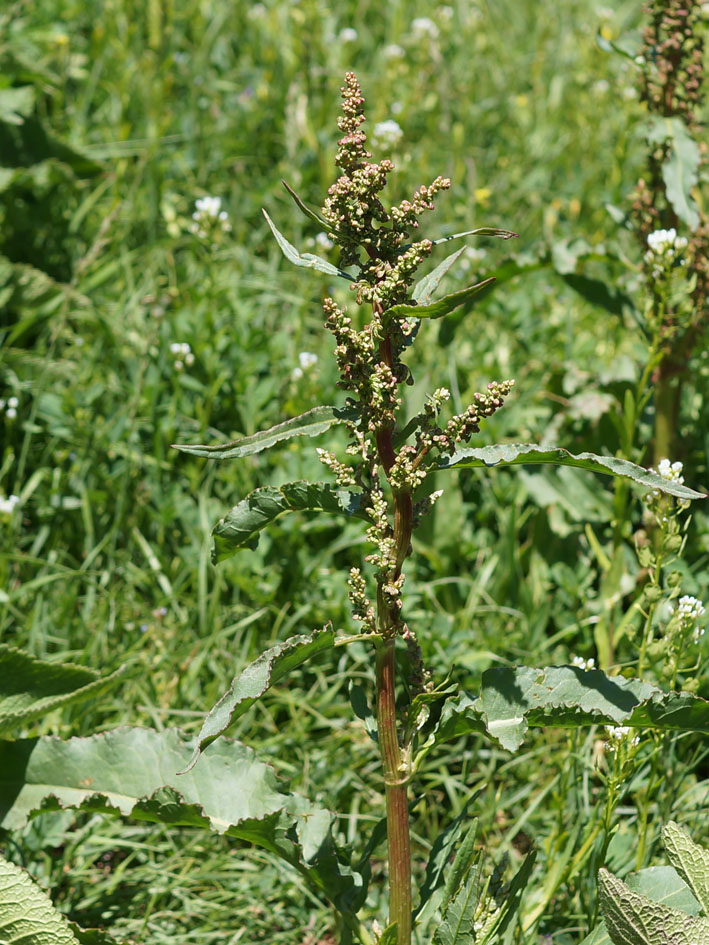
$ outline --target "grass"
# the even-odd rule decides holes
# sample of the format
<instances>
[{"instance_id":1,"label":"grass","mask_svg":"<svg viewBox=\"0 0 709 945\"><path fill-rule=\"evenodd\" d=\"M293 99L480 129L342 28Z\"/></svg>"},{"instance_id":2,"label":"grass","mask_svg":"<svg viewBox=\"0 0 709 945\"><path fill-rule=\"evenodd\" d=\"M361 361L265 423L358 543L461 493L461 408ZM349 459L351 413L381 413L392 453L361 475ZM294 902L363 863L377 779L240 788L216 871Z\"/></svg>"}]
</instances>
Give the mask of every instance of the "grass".
<instances>
[{"instance_id":1,"label":"grass","mask_svg":"<svg viewBox=\"0 0 709 945\"><path fill-rule=\"evenodd\" d=\"M279 185L283 176L316 208L331 180L339 86L344 70L355 67L367 95L372 125L394 115L405 133L392 189L400 195L443 172L454 179L434 224L445 234L485 223L519 231L517 245L480 241L487 255L469 264L493 273L513 251L530 260L547 245L560 257L574 239L632 251L605 206L624 206L644 160L631 63L597 48L596 30L615 38L639 26L636 3L601 11L584 0L559 0L552 18L531 3L453 3L433 8L414 2L285 3L48 0L13 4L1 52L37 69L38 113L55 135L99 162L98 174L50 173L27 192L0 193L0 254L48 273L0 304L0 397L20 399L17 419L0 418L0 491L21 496L20 513L0 523L0 638L40 655L111 670L128 659L133 672L103 703L51 714L29 733L86 734L122 723L195 729L237 671L268 643L326 623L350 627L343 573L362 556L361 529L321 517L278 521L258 546L215 569L209 563L209 529L222 512L254 486L323 474L310 443L299 442L234 464L211 464L173 452L169 445L252 433L331 398L335 375L320 308L325 281L285 265L260 213L264 205L290 240L304 250L315 235ZM474 471L451 484L417 543L418 561L411 569L409 611L437 673L455 662L458 677L474 690L482 670L497 662L558 663L594 653L593 622L605 603L587 526L606 542L613 505L609 487L566 473ZM217 838L79 816L42 817L6 845L5 853L30 867L72 919L147 941L328 943L328 911L265 854ZM485 425L480 441L532 440L613 453L618 445L611 415L642 366L643 343L632 322L587 303L549 268L510 280L464 318L430 325L411 365L422 389L449 386L457 408L491 378L516 377L511 406ZM594 767L600 736L536 732L515 757L470 740L452 745L421 774L415 833L419 871L436 831L476 793L482 832L495 856L540 846L532 902L546 875L574 845L573 830L597 818L604 791ZM295 788L343 813L340 831L350 841L370 829L381 808L375 749L349 711L347 691L351 678L372 682L370 654L355 648L296 674L242 721L235 734L257 748ZM695 739L648 745L622 800L608 862L618 872L653 862L663 819L688 820L706 840L707 762ZM592 858L553 898L540 929L559 945L579 941L592 921L595 865ZM706 359L699 355L681 430L688 483L707 483ZM187 231L195 198L218 194L229 212L233 231L211 250ZM706 513L695 513L684 570L686 594L707 591ZM652 758L673 756L681 791L651 787ZM645 862L632 862L640 809L649 811ZM170 344L189 343L195 365L178 373ZM292 376L302 350L319 359L302 379ZM438 37L411 28L416 17L430 17ZM554 763L569 752L574 774ZM698 678L707 690L706 647Z\"/></svg>"}]
</instances>

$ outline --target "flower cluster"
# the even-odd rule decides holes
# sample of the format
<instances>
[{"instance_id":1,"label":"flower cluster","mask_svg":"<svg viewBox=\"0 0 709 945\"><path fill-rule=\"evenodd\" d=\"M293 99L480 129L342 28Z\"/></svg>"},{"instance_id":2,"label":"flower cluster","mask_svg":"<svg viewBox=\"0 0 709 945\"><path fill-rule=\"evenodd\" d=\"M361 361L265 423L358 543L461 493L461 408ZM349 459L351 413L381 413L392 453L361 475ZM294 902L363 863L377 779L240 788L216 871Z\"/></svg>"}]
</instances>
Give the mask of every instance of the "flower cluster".
<instances>
[{"instance_id":1,"label":"flower cluster","mask_svg":"<svg viewBox=\"0 0 709 945\"><path fill-rule=\"evenodd\" d=\"M7 498L0 497L0 516L7 517L11 516L15 508L20 501L18 495L11 495Z\"/></svg>"},{"instance_id":2,"label":"flower cluster","mask_svg":"<svg viewBox=\"0 0 709 945\"><path fill-rule=\"evenodd\" d=\"M196 200L195 205L195 210L192 215L192 222L190 226L190 232L204 240L213 239L221 233L228 233L232 230L227 211L221 209L222 205L221 197L207 196Z\"/></svg>"},{"instance_id":3,"label":"flower cluster","mask_svg":"<svg viewBox=\"0 0 709 945\"><path fill-rule=\"evenodd\" d=\"M656 230L650 233L647 238L648 249L643 257L648 265L654 279L658 280L665 276L675 263L682 264L686 262L682 257L682 253L688 245L687 237L678 236L675 228Z\"/></svg>"},{"instance_id":4,"label":"flower cluster","mask_svg":"<svg viewBox=\"0 0 709 945\"><path fill-rule=\"evenodd\" d=\"M595 659L591 658L585 659L585 658L576 656L572 658L571 665L582 670L587 671L593 670L596 668Z\"/></svg>"},{"instance_id":5,"label":"flower cluster","mask_svg":"<svg viewBox=\"0 0 709 945\"><path fill-rule=\"evenodd\" d=\"M419 446L427 451L433 449L453 455L457 443L468 442L472 435L479 432L482 419L490 417L504 405L504 399L511 391L515 382L511 379L499 382L490 382L486 393L475 393L473 402L462 414L456 415L449 420L444 431L439 427L424 427L419 434Z\"/></svg>"},{"instance_id":6,"label":"flower cluster","mask_svg":"<svg viewBox=\"0 0 709 945\"><path fill-rule=\"evenodd\" d=\"M679 598L676 613L676 618L680 624L682 631L692 630L692 637L695 643L699 641L700 637L704 635L705 629L699 626L699 622L706 612L702 601L693 596L685 595Z\"/></svg>"},{"instance_id":7,"label":"flower cluster","mask_svg":"<svg viewBox=\"0 0 709 945\"><path fill-rule=\"evenodd\" d=\"M293 369L291 375L293 379L299 379L303 377L305 372L307 371L317 363L319 357L315 354L310 352L305 351L298 354L299 365Z\"/></svg>"},{"instance_id":8,"label":"flower cluster","mask_svg":"<svg viewBox=\"0 0 709 945\"><path fill-rule=\"evenodd\" d=\"M393 150L399 143L403 136L403 132L397 121L390 119L385 121L377 123L373 128L372 141L374 146L386 150Z\"/></svg>"},{"instance_id":9,"label":"flower cluster","mask_svg":"<svg viewBox=\"0 0 709 945\"><path fill-rule=\"evenodd\" d=\"M169 344L171 353L174 357L174 369L181 372L185 366L190 367L194 364L194 356L191 350L191 346L187 343L182 343L177 342Z\"/></svg>"},{"instance_id":10,"label":"flower cluster","mask_svg":"<svg viewBox=\"0 0 709 945\"><path fill-rule=\"evenodd\" d=\"M0 411L4 411L6 419L11 420L15 419L17 416L17 408L19 405L19 399L15 396L11 396L5 401L4 399L0 399Z\"/></svg>"},{"instance_id":11,"label":"flower cluster","mask_svg":"<svg viewBox=\"0 0 709 945\"><path fill-rule=\"evenodd\" d=\"M629 737L632 730L629 726L607 726L605 728L607 734L608 740L605 746L608 751L618 751L621 745L624 744L631 746L637 746L640 740L639 736Z\"/></svg>"}]
</instances>

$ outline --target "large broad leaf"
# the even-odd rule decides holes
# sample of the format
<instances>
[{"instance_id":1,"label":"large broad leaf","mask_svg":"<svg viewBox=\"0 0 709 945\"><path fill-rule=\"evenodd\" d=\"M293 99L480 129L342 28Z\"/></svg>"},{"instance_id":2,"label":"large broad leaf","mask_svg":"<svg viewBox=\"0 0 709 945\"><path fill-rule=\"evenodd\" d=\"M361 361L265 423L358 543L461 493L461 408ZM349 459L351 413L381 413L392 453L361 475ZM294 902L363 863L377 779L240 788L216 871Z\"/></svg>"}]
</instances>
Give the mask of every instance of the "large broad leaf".
<instances>
[{"instance_id":1,"label":"large broad leaf","mask_svg":"<svg viewBox=\"0 0 709 945\"><path fill-rule=\"evenodd\" d=\"M495 278L491 277L480 283L444 297L432 303L424 305L417 305L401 304L393 306L385 312L386 316L425 318L437 319L446 315L467 302L490 286L495 282Z\"/></svg>"},{"instance_id":2,"label":"large broad leaf","mask_svg":"<svg viewBox=\"0 0 709 945\"><path fill-rule=\"evenodd\" d=\"M599 872L599 903L609 936L614 945L687 945L709 945L709 919L695 916L690 916L679 910L652 900L630 889L624 882L602 868Z\"/></svg>"},{"instance_id":3,"label":"large broad leaf","mask_svg":"<svg viewBox=\"0 0 709 945\"><path fill-rule=\"evenodd\" d=\"M437 740L447 740L466 733L485 731L504 748L515 752L521 745L530 726L578 727L594 724L620 725L647 729L709 732L709 702L693 694L682 692L667 692L640 680L608 676L600 670L584 671L572 665L539 669L527 667L489 669L483 673L480 697L475 700L465 693L445 705Z\"/></svg>"},{"instance_id":4,"label":"large broad leaf","mask_svg":"<svg viewBox=\"0 0 709 945\"><path fill-rule=\"evenodd\" d=\"M5 945L89 945L116 945L115 939L97 930L84 930L67 921L66 917L54 907L46 893L36 884L25 870L0 857L0 941Z\"/></svg>"},{"instance_id":5,"label":"large broad leaf","mask_svg":"<svg viewBox=\"0 0 709 945\"><path fill-rule=\"evenodd\" d=\"M7 735L54 709L101 695L110 688L125 671L125 666L103 679L95 670L71 664L52 663L38 659L4 644L0 644L0 735Z\"/></svg>"},{"instance_id":6,"label":"large broad leaf","mask_svg":"<svg viewBox=\"0 0 709 945\"><path fill-rule=\"evenodd\" d=\"M464 247L447 256L436 268L417 283L412 292L412 298L420 305L425 305L430 301L440 282L445 275L465 251L466 247Z\"/></svg>"},{"instance_id":7,"label":"large broad leaf","mask_svg":"<svg viewBox=\"0 0 709 945\"><path fill-rule=\"evenodd\" d=\"M332 276L339 276L351 282L356 281L356 277L346 271L342 270L323 259L310 253L301 254L277 229L265 210L262 210L264 216L276 239L285 257L295 265L310 268Z\"/></svg>"},{"instance_id":8,"label":"large broad leaf","mask_svg":"<svg viewBox=\"0 0 709 945\"><path fill-rule=\"evenodd\" d=\"M573 454L560 447L546 448L532 444L498 444L485 447L462 449L449 456L441 456L436 464L439 469L545 464L577 467L602 474L627 478L650 490L659 490L683 499L704 499L706 495L676 482L666 480L658 474L625 460L613 457L601 456L588 452Z\"/></svg>"},{"instance_id":9,"label":"large broad leaf","mask_svg":"<svg viewBox=\"0 0 709 945\"><path fill-rule=\"evenodd\" d=\"M213 530L215 545L213 556L215 563L226 559L243 547L256 548L260 531L283 513L293 511L323 511L348 515L368 520L362 501L362 493L332 486L326 483L315 483L304 481L296 481L278 487L266 486L255 490L237 504L217 524Z\"/></svg>"},{"instance_id":10,"label":"large broad leaf","mask_svg":"<svg viewBox=\"0 0 709 945\"><path fill-rule=\"evenodd\" d=\"M663 830L663 839L666 851L671 864L691 889L706 914L709 915L709 851L693 842L688 833L677 824L669 821Z\"/></svg>"},{"instance_id":11,"label":"large broad leaf","mask_svg":"<svg viewBox=\"0 0 709 945\"><path fill-rule=\"evenodd\" d=\"M237 719L272 686L278 683L283 677L315 655L334 647L335 631L330 627L314 630L311 634L293 637L268 649L233 679L229 689L210 711L204 721L197 740L197 745L186 771L193 767L206 747L226 732Z\"/></svg>"},{"instance_id":12,"label":"large broad leaf","mask_svg":"<svg viewBox=\"0 0 709 945\"><path fill-rule=\"evenodd\" d=\"M173 448L189 454L208 457L214 459L225 459L238 458L256 453L269 448L281 441L297 436L316 436L325 431L335 424L344 422L357 416L352 408L340 408L332 406L319 406L266 430L225 444L205 445L173 444Z\"/></svg>"},{"instance_id":13,"label":"large broad leaf","mask_svg":"<svg viewBox=\"0 0 709 945\"><path fill-rule=\"evenodd\" d=\"M678 217L692 229L696 228L699 222L697 206L691 194L691 190L697 183L697 174L700 161L700 152L697 144L691 136L684 122L678 117L655 117L648 134L648 140L652 143L668 142L669 152L662 166L662 174L667 197Z\"/></svg>"},{"instance_id":14,"label":"large broad leaf","mask_svg":"<svg viewBox=\"0 0 709 945\"><path fill-rule=\"evenodd\" d=\"M73 808L109 814L120 814L144 821L203 828L257 844L288 861L343 910L361 895L361 878L341 869L330 834L332 815L295 795L282 793L273 769L257 760L251 748L223 738L193 771L178 777L177 772L185 768L194 751L194 740L178 731L123 728L100 735L63 741L49 737L0 743L0 826L6 829L21 828L32 814L42 810Z\"/></svg>"}]
</instances>

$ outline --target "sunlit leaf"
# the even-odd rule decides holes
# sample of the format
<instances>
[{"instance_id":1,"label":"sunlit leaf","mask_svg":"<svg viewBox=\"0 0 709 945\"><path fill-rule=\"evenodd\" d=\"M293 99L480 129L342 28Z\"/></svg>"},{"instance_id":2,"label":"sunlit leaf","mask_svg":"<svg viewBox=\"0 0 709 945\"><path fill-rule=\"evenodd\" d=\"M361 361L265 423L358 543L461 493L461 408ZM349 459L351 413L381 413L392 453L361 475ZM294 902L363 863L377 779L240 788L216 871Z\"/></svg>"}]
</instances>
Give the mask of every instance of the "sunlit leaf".
<instances>
[{"instance_id":1,"label":"sunlit leaf","mask_svg":"<svg viewBox=\"0 0 709 945\"><path fill-rule=\"evenodd\" d=\"M697 183L697 176L700 160L700 151L682 119L676 116L653 116L648 133L648 141L654 144L669 143L668 154L662 166L662 174L668 200L678 217L692 229L696 228L699 222L698 209L690 191Z\"/></svg>"},{"instance_id":2,"label":"sunlit leaf","mask_svg":"<svg viewBox=\"0 0 709 945\"><path fill-rule=\"evenodd\" d=\"M225 459L238 458L256 453L269 448L279 442L297 436L316 436L325 431L335 424L343 422L356 416L355 411L348 407L318 406L303 414L278 424L267 430L224 444L205 445L173 444L173 448L185 453L217 459Z\"/></svg>"},{"instance_id":3,"label":"sunlit leaf","mask_svg":"<svg viewBox=\"0 0 709 945\"><path fill-rule=\"evenodd\" d=\"M295 265L313 269L332 276L338 276L351 282L356 281L354 276L347 272L338 268L327 261L315 255L309 253L301 254L278 230L264 208L263 214L275 238L285 257Z\"/></svg>"},{"instance_id":4,"label":"sunlit leaf","mask_svg":"<svg viewBox=\"0 0 709 945\"><path fill-rule=\"evenodd\" d=\"M532 444L497 444L484 447L462 449L449 456L441 456L436 465L440 469L476 467L487 467L541 464L572 466L607 475L627 478L649 490L659 490L683 499L704 499L706 495L677 482L667 480L658 474L625 460L614 457L602 456L587 452L574 454L560 447L545 448Z\"/></svg>"},{"instance_id":5,"label":"sunlit leaf","mask_svg":"<svg viewBox=\"0 0 709 945\"><path fill-rule=\"evenodd\" d=\"M209 712L204 721L197 739L197 745L186 771L191 770L207 746L224 733L269 689L293 670L314 656L334 646L335 632L331 627L314 630L310 635L299 635L277 644L264 652L233 679L229 689Z\"/></svg>"},{"instance_id":6,"label":"sunlit leaf","mask_svg":"<svg viewBox=\"0 0 709 945\"><path fill-rule=\"evenodd\" d=\"M324 231L332 231L333 228L318 214L307 206L293 189L289 185L283 178L281 182L298 207L305 216L320 226Z\"/></svg>"},{"instance_id":7,"label":"sunlit leaf","mask_svg":"<svg viewBox=\"0 0 709 945\"><path fill-rule=\"evenodd\" d=\"M704 910L705 914L709 915L709 850L694 843L688 833L677 824L671 821L666 824L663 830L663 839L668 858L671 864L690 888Z\"/></svg>"},{"instance_id":8,"label":"sunlit leaf","mask_svg":"<svg viewBox=\"0 0 709 945\"><path fill-rule=\"evenodd\" d=\"M441 280L465 251L466 247L464 247L447 256L436 268L417 283L412 292L412 298L420 305L426 305L431 299Z\"/></svg>"},{"instance_id":9,"label":"sunlit leaf","mask_svg":"<svg viewBox=\"0 0 709 945\"><path fill-rule=\"evenodd\" d=\"M432 244L437 245L456 239L463 238L470 236L495 237L500 237L506 240L518 237L519 234L505 229L490 227L482 227L473 230L460 232L433 240Z\"/></svg>"},{"instance_id":10,"label":"sunlit leaf","mask_svg":"<svg viewBox=\"0 0 709 945\"><path fill-rule=\"evenodd\" d=\"M386 316L397 316L417 318L429 318L434 319L441 318L467 302L485 290L495 282L495 278L491 277L482 282L442 298L432 303L424 305L416 305L400 304L392 307L385 312Z\"/></svg>"}]
</instances>

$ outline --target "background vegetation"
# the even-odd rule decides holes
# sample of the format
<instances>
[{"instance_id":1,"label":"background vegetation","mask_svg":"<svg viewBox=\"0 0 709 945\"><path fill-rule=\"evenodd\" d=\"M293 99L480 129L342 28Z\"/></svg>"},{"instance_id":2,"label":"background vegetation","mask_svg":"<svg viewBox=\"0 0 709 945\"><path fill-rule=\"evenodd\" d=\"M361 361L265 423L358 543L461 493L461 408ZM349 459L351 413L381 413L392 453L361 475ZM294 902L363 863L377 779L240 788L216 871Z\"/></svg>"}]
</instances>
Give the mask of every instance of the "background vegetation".
<instances>
[{"instance_id":1,"label":"background vegetation","mask_svg":"<svg viewBox=\"0 0 709 945\"><path fill-rule=\"evenodd\" d=\"M40 656L67 659L109 672L128 658L134 669L118 690L87 708L53 712L29 733L83 734L125 722L195 730L238 669L270 643L324 624L351 627L343 573L362 556L362 527L322 517L284 519L263 536L258 549L211 567L209 528L222 511L257 485L323 476L312 443L299 441L226 466L178 454L169 445L245 435L331 399L336 374L320 306L327 280L285 266L260 211L264 206L292 242L306 250L317 234L279 186L283 177L316 208L332 180L340 83L347 68L357 71L368 101L369 127L393 118L404 133L391 147L394 198L443 173L454 181L434 221L441 235L480 225L506 226L521 234L517 244L478 241L466 257L467 275L508 275L483 304L431 325L409 364L424 390L447 385L459 410L491 379L517 378L509 406L485 425L478 442L522 440L615 454L625 392L636 383L648 353L636 317L640 252L620 222L646 157L633 61L600 47L639 48L640 5L558 0L552 13L520 0L448 4L243 0L48 0L10 4L0 15L0 494L20 500L0 515L0 638ZM613 486L562 471L466 471L450 482L417 546L417 565L408 571L409 611L433 669L449 666L471 690L493 663L546 664L596 656L594 626L611 605L631 600L643 578L628 544L625 581L610 594L602 579L613 514ZM3 851L52 889L55 902L82 925L100 925L145 943L328 943L329 912L265 853L212 837L67 813L41 816ZM570 861L579 825L591 819L604 791L599 735L535 734L516 755L488 749L482 768L471 765L478 741L458 741L420 777L416 842L424 864L430 835L474 795L487 845L516 859L534 843L540 847L532 903L549 873ZM372 680L369 653L350 646L337 666L309 666L243 719L236 731L300 791L341 811L345 839L377 818L376 750L348 708L350 679ZM670 746L674 779L650 783L658 742L644 743L614 814L615 833L605 861L617 874L657 861L661 825L668 817L691 822L695 841L707 841L707 761L700 740L684 738ZM688 485L708 486L707 358L699 345L684 396L678 439ZM594 923L595 869L591 863L559 886L539 930L558 943L578 942ZM694 508L682 577L684 593L706 596L709 541L706 512ZM213 243L190 231L196 198L219 196L232 226ZM699 693L709 695L707 645L700 648ZM638 429L650 463L651 403ZM628 638L615 656L621 664L635 653Z\"/></svg>"}]
</instances>

